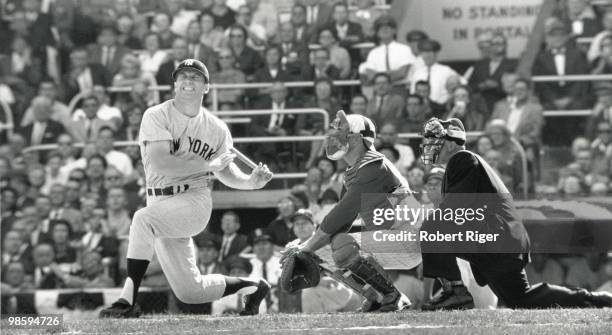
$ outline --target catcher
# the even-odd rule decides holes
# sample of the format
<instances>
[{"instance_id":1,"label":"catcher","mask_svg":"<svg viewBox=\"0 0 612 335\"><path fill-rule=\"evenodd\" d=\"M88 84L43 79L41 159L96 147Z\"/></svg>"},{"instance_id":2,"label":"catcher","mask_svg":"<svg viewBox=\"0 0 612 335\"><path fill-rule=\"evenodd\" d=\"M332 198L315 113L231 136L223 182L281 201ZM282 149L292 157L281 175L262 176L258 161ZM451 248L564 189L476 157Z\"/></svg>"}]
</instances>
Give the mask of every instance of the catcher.
<instances>
[{"instance_id":1,"label":"catcher","mask_svg":"<svg viewBox=\"0 0 612 335\"><path fill-rule=\"evenodd\" d=\"M358 215L365 220L370 216L374 208L368 208L388 205L387 194L401 192L409 193L408 183L391 162L374 149L375 127L371 120L361 115L347 115L341 110L337 114L326 136L325 147L327 156L334 160L344 159L348 166L346 171L342 196L339 202L324 219L311 238L298 245L287 247L281 260L282 267L281 288L291 292L318 285L320 278L320 259L313 253L324 246L331 244L332 256L336 266L345 272L345 276L353 278L378 292L381 297L375 304L369 304L367 311L389 312L398 311L410 306L410 302L406 296L399 292L382 268L373 257L365 257L360 254L360 245L347 233ZM362 207L362 196L367 193L380 195L380 201L373 201L371 206Z\"/></svg>"}]
</instances>

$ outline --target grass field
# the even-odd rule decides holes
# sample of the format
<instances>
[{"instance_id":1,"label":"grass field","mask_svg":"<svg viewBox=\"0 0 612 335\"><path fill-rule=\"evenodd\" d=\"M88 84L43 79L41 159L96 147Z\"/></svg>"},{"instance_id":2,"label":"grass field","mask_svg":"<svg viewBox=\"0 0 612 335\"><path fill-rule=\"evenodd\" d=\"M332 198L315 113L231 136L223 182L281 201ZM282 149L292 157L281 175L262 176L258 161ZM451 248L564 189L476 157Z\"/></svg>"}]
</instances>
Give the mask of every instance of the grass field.
<instances>
[{"instance_id":1,"label":"grass field","mask_svg":"<svg viewBox=\"0 0 612 335\"><path fill-rule=\"evenodd\" d=\"M65 321L62 333L67 334L189 334L347 334L355 335L364 334L535 334L612 334L612 309L588 309L584 310L552 309L548 310L479 310L448 312L420 312L412 311L390 314L357 314L353 313L296 315L284 314L267 315L252 317L219 317L176 315L158 315L129 320L95 320ZM46 332L39 330L9 330L5 328L5 320L3 320L2 334L41 334Z\"/></svg>"}]
</instances>

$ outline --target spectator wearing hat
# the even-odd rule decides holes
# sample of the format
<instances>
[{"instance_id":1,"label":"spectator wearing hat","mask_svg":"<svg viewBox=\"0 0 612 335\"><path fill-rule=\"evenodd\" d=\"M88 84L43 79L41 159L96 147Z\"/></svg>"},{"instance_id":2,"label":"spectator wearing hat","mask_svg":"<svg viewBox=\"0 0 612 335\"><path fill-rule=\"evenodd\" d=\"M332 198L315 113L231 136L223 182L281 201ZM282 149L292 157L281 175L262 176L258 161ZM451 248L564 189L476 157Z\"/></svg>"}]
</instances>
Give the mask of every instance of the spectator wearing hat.
<instances>
[{"instance_id":1,"label":"spectator wearing hat","mask_svg":"<svg viewBox=\"0 0 612 335\"><path fill-rule=\"evenodd\" d=\"M507 58L507 41L503 34L494 34L491 43L491 48L487 58L483 58L475 63L472 67L471 74L468 82L473 91L481 94L487 104L488 110L492 110L495 103L505 97L505 93L503 90L501 80L502 75L507 72L513 72L516 66L516 62Z\"/></svg>"},{"instance_id":2,"label":"spectator wearing hat","mask_svg":"<svg viewBox=\"0 0 612 335\"><path fill-rule=\"evenodd\" d=\"M274 254L274 246L271 235L266 231L261 229L256 229L254 233L253 244L253 252L255 257L250 259L251 264L253 269L250 275L251 278L262 278L269 282L272 286L273 290L266 298L264 303L260 305L260 313L268 313L272 311L279 311L288 312L288 307L291 308L293 304L289 304L278 301L274 298L274 288L277 287L281 274L280 258ZM291 299L289 295L284 295L285 298Z\"/></svg>"},{"instance_id":3,"label":"spectator wearing hat","mask_svg":"<svg viewBox=\"0 0 612 335\"><path fill-rule=\"evenodd\" d=\"M231 294L233 295L228 295L212 302L212 315L237 314L243 309L243 295L239 294ZM224 261L224 266L227 270L229 276L236 277L247 277L253 272L253 267L248 259L235 255L228 258Z\"/></svg>"},{"instance_id":4,"label":"spectator wearing hat","mask_svg":"<svg viewBox=\"0 0 612 335\"><path fill-rule=\"evenodd\" d=\"M612 34L612 9L608 8L603 15L602 20L603 29L594 36L591 42L587 55L588 60L591 62L601 55L602 51L602 43L605 37Z\"/></svg>"},{"instance_id":5,"label":"spectator wearing hat","mask_svg":"<svg viewBox=\"0 0 612 335\"><path fill-rule=\"evenodd\" d=\"M280 199L277 205L278 215L276 219L274 220L267 226L266 231L269 235L273 244L279 247L284 247L286 244L295 239L292 229L291 216L299 209L298 204L299 200L290 195Z\"/></svg>"},{"instance_id":6,"label":"spectator wearing hat","mask_svg":"<svg viewBox=\"0 0 612 335\"><path fill-rule=\"evenodd\" d=\"M420 51L418 47L418 46L421 41L428 40L429 36L423 31L419 30L410 30L406 35L406 41L408 45L411 49L415 57L417 57L417 62L418 60L418 56L420 55Z\"/></svg>"},{"instance_id":7,"label":"spectator wearing hat","mask_svg":"<svg viewBox=\"0 0 612 335\"><path fill-rule=\"evenodd\" d=\"M411 65L415 62L415 58L410 47L396 41L397 23L393 17L389 15L385 15L378 18L374 24L374 28L379 42L379 45L371 50L368 54L366 61L360 65L359 72L369 84L377 73L386 72L390 77L392 81L404 80Z\"/></svg>"},{"instance_id":8,"label":"spectator wearing hat","mask_svg":"<svg viewBox=\"0 0 612 335\"><path fill-rule=\"evenodd\" d=\"M248 240L247 236L238 233L240 226L240 219L236 212L228 211L223 214L221 220L221 229L223 234L218 257L218 261L222 261L231 256L240 254L249 250Z\"/></svg>"},{"instance_id":9,"label":"spectator wearing hat","mask_svg":"<svg viewBox=\"0 0 612 335\"><path fill-rule=\"evenodd\" d=\"M546 48L541 50L537 56L532 69L533 75L562 75L585 74L589 73L588 63L583 53L569 39L567 27L556 18L551 18L546 23ZM535 89L545 110L570 110L587 108L590 99L588 82L573 82L560 81L537 83ZM569 141L585 131L585 121L583 117L565 117L547 120L544 130L544 142L553 145L568 145Z\"/></svg>"},{"instance_id":10,"label":"spectator wearing hat","mask_svg":"<svg viewBox=\"0 0 612 335\"><path fill-rule=\"evenodd\" d=\"M312 211L305 209L300 209L291 217L291 221L293 225L293 232L301 244L311 237L315 230L316 226L315 220Z\"/></svg>"},{"instance_id":11,"label":"spectator wearing hat","mask_svg":"<svg viewBox=\"0 0 612 335\"><path fill-rule=\"evenodd\" d=\"M441 49L441 45L436 40L424 40L419 43L420 58L419 65L411 68L406 78L410 83L411 94L415 92L415 86L418 81L425 81L429 83L430 87L430 96L431 100L439 104L443 104L447 102L450 94L446 89L446 83L450 77L459 75L453 69L448 66L438 63L437 60L438 54Z\"/></svg>"},{"instance_id":12,"label":"spectator wearing hat","mask_svg":"<svg viewBox=\"0 0 612 335\"><path fill-rule=\"evenodd\" d=\"M404 98L399 94L395 93L392 89L392 83L391 78L385 71L377 74L373 77L374 91L374 95L370 100L367 107L367 117L371 118L375 124L379 124L390 123L399 124L401 123L400 119L404 109Z\"/></svg>"},{"instance_id":13,"label":"spectator wearing hat","mask_svg":"<svg viewBox=\"0 0 612 335\"><path fill-rule=\"evenodd\" d=\"M198 266L200 271L203 275L214 274L226 274L227 270L222 262L218 261L220 249L221 245L218 237L211 234L208 234L199 240L198 247Z\"/></svg>"}]
</instances>

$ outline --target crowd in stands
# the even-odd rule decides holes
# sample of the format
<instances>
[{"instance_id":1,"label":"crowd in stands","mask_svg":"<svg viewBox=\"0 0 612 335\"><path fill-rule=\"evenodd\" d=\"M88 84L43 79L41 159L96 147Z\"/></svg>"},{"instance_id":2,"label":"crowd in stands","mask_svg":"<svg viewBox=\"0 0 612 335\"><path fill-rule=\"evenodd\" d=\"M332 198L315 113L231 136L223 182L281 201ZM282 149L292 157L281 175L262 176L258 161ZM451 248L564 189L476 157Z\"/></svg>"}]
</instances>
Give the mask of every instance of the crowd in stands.
<instances>
[{"instance_id":1,"label":"crowd in stands","mask_svg":"<svg viewBox=\"0 0 612 335\"><path fill-rule=\"evenodd\" d=\"M137 141L141 119L147 108L173 97L171 90L150 89L173 84L170 73L183 58L196 58L207 64L213 84L268 83L269 87L219 89L215 103L209 95L204 101L208 110L219 110L321 108L333 119L337 110L368 116L376 123L378 132L376 147L400 169L421 202L429 204L427 172L419 161L419 140L400 137L401 133L418 133L428 117L459 118L468 130L483 133L468 139L468 146L495 168L512 193L556 194L566 197L609 196L612 190L612 81L571 81L535 82L517 72L517 60L507 58L507 38L497 31L480 34L476 46L482 56L464 72L437 61L443 45L425 31L411 30L404 37L398 34L398 23L380 0L325 1L321 0L110 0L2 0L0 27L0 101L3 110L12 110L13 129L0 128L0 176L2 223L2 293L55 288L99 288L119 286L125 275L126 238L133 213L145 204L145 178L138 146L116 147L115 141ZM278 218L256 231L240 225L240 215L228 210L221 218L222 237L206 233L196 238L201 273L262 276L276 285L280 271L275 252L295 240L309 235L340 198L345 165L324 157L321 141L239 144L254 160L266 162L274 172L308 172L303 183L293 185L290 195L278 200ZM532 75L612 74L612 7L590 5L589 0L566 0L545 23L544 40L532 66ZM612 262L597 254L584 258L536 256L528 269L530 279L611 290ZM319 114L272 114L252 117L250 124L230 123L233 137L323 135L327 126ZM321 291L310 291L299 297L280 294L268 300L265 309L288 311L335 311L352 309L351 291L324 280ZM142 286L167 287L160 267L152 262ZM544 111L591 110L590 116L544 117ZM235 296L212 306L213 312L235 310ZM518 145L524 149L528 165L526 185ZM337 80L359 80L357 87L338 86ZM312 87L290 87L293 81L313 81ZM54 144L53 150L26 150L31 146ZM11 120L0 112L3 125ZM593 38L589 45L579 38Z\"/></svg>"}]
</instances>

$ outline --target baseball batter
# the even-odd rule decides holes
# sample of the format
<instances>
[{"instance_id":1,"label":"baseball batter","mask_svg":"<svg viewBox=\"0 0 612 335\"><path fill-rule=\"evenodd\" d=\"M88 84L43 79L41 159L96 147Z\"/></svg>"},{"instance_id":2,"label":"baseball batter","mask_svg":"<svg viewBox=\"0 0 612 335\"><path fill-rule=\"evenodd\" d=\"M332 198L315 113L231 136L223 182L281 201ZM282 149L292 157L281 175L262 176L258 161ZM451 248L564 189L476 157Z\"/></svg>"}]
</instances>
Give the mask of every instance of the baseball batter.
<instances>
[{"instance_id":1,"label":"baseball batter","mask_svg":"<svg viewBox=\"0 0 612 335\"><path fill-rule=\"evenodd\" d=\"M191 237L202 231L206 226L212 211L210 180L212 174L229 187L241 189L258 189L267 184L273 175L266 166L260 163L249 176L242 172L233 161L236 156L230 150L233 145L232 138L227 126L219 119L202 107L203 96L209 91L209 74L204 64L198 60L186 59L180 63L173 73L175 98L150 108L144 113L139 135L139 143L146 176L147 206L135 213L130 229L127 256L127 277L120 298L108 308L100 312L101 317L137 317L142 313L135 302L139 286L152 256L156 254L171 287L178 299L185 303L194 304L209 302L230 294L239 293L247 295L243 315L257 315L260 303L270 291L270 286L266 281L224 276L218 274L202 275L195 263L195 247Z\"/></svg>"}]
</instances>

